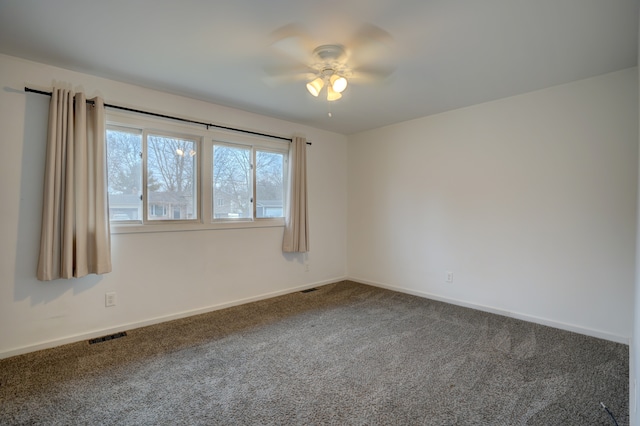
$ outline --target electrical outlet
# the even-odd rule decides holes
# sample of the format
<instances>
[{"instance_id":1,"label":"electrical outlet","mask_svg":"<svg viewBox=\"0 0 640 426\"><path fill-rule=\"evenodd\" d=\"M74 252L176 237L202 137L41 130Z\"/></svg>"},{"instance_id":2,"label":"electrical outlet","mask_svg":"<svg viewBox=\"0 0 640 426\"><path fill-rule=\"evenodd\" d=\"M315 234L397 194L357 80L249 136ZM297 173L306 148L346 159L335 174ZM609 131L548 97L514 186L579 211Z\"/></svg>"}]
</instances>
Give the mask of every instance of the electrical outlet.
<instances>
[{"instance_id":1,"label":"electrical outlet","mask_svg":"<svg viewBox=\"0 0 640 426\"><path fill-rule=\"evenodd\" d=\"M445 279L446 283L453 283L453 272L447 270Z\"/></svg>"},{"instance_id":2,"label":"electrical outlet","mask_svg":"<svg viewBox=\"0 0 640 426\"><path fill-rule=\"evenodd\" d=\"M116 305L116 293L114 292L107 292L109 293L105 293L105 307L111 307Z\"/></svg>"},{"instance_id":3,"label":"electrical outlet","mask_svg":"<svg viewBox=\"0 0 640 426\"><path fill-rule=\"evenodd\" d=\"M308 262L304 264L304 268L305 272L309 272L310 270L310 266Z\"/></svg>"}]
</instances>

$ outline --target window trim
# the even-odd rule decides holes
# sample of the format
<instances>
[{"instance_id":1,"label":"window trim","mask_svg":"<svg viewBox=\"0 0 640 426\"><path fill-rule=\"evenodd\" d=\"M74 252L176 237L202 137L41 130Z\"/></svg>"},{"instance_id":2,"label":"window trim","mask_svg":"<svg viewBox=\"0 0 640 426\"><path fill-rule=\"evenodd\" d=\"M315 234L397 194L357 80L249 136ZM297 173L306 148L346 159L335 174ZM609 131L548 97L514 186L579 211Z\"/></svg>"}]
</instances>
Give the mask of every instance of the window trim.
<instances>
[{"instance_id":1,"label":"window trim","mask_svg":"<svg viewBox=\"0 0 640 426\"><path fill-rule=\"evenodd\" d=\"M255 218L255 199L254 204L254 218L239 220L213 220L213 146L215 142L237 145L252 145L252 151L272 149L277 152L288 152L289 142L258 136L240 134L215 128L199 128L191 125L116 111L108 111L106 115L106 126L139 131L144 135L156 131L166 135L192 139L197 141L199 159L197 160L199 169L198 180L197 203L198 219L190 220L147 220L143 217L138 221L110 222L111 234L199 231L207 230L284 227L284 218ZM143 212L147 212L146 191L146 148L143 140ZM285 193L287 182L285 179Z\"/></svg>"}]
</instances>

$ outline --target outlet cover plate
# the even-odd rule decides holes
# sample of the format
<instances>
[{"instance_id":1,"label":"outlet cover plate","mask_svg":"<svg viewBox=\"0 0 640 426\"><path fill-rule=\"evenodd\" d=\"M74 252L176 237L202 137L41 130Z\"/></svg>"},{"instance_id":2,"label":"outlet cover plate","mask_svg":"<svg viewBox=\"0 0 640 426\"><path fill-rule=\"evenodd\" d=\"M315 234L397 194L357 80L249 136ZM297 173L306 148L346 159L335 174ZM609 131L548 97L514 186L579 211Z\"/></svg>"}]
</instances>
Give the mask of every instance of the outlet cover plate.
<instances>
[{"instance_id":1,"label":"outlet cover plate","mask_svg":"<svg viewBox=\"0 0 640 426\"><path fill-rule=\"evenodd\" d=\"M116 293L114 292L108 292L106 293L105 294L105 307L111 307L116 305Z\"/></svg>"}]
</instances>

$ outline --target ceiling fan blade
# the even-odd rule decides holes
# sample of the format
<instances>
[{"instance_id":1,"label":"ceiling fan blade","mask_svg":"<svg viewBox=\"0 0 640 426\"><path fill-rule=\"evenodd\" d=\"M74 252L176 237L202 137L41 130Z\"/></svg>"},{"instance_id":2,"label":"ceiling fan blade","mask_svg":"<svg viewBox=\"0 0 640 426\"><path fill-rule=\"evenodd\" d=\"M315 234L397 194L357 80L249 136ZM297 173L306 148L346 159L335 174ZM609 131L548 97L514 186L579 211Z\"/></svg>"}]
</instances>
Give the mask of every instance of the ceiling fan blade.
<instances>
[{"instance_id":1,"label":"ceiling fan blade","mask_svg":"<svg viewBox=\"0 0 640 426\"><path fill-rule=\"evenodd\" d=\"M316 74L314 70L306 65L294 64L273 64L264 66L264 70L268 75L273 76L294 74L297 75L308 74L312 76Z\"/></svg>"},{"instance_id":2,"label":"ceiling fan blade","mask_svg":"<svg viewBox=\"0 0 640 426\"><path fill-rule=\"evenodd\" d=\"M362 66L353 70L348 78L349 82L365 84L378 83L388 79L395 70L395 67L391 66Z\"/></svg>"},{"instance_id":3,"label":"ceiling fan blade","mask_svg":"<svg viewBox=\"0 0 640 426\"><path fill-rule=\"evenodd\" d=\"M271 66L265 66L264 69L267 75L264 79L268 84L273 85L281 84L289 82L310 81L317 76L315 72L308 67L299 65L288 66L284 65L275 65Z\"/></svg>"},{"instance_id":4,"label":"ceiling fan blade","mask_svg":"<svg viewBox=\"0 0 640 426\"><path fill-rule=\"evenodd\" d=\"M354 67L370 63L384 61L390 59L394 44L392 36L384 30L371 24L366 24L358 30L347 44L349 55L348 62Z\"/></svg>"},{"instance_id":5,"label":"ceiling fan blade","mask_svg":"<svg viewBox=\"0 0 640 426\"><path fill-rule=\"evenodd\" d=\"M272 37L273 41L271 45L275 50L293 59L302 64L307 65L313 63L314 59L311 52L314 50L313 42L307 34L295 24L289 24L273 32Z\"/></svg>"},{"instance_id":6,"label":"ceiling fan blade","mask_svg":"<svg viewBox=\"0 0 640 426\"><path fill-rule=\"evenodd\" d=\"M266 76L261 79L269 86L274 87L289 83L299 83L312 80L305 77L307 76L297 75L282 75L278 76Z\"/></svg>"}]
</instances>

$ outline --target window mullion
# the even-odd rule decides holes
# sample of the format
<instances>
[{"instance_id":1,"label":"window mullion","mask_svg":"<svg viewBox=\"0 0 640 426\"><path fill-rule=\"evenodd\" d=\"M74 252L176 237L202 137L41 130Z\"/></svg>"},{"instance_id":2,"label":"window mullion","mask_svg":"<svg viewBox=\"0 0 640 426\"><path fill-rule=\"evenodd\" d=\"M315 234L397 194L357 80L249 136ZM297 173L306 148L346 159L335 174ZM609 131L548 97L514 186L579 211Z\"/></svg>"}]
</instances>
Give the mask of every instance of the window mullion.
<instances>
[{"instance_id":1,"label":"window mullion","mask_svg":"<svg viewBox=\"0 0 640 426\"><path fill-rule=\"evenodd\" d=\"M147 145L148 134L147 129L143 130L142 145L142 184L141 193L140 197L142 198L142 218L143 224L148 223L149 219L148 192L147 190L148 180L148 165L147 161L148 157L148 143Z\"/></svg>"},{"instance_id":2,"label":"window mullion","mask_svg":"<svg viewBox=\"0 0 640 426\"><path fill-rule=\"evenodd\" d=\"M200 168L200 172L201 182L200 186L201 206L201 211L202 217L201 222L206 223L205 220L210 223L213 221L213 142L210 138L202 141L201 149Z\"/></svg>"},{"instance_id":3,"label":"window mullion","mask_svg":"<svg viewBox=\"0 0 640 426\"><path fill-rule=\"evenodd\" d=\"M255 221L257 216L256 211L257 200L256 195L256 170L257 166L256 157L256 151L254 146L251 150L252 156L252 163L251 167L252 179L252 220Z\"/></svg>"}]
</instances>

